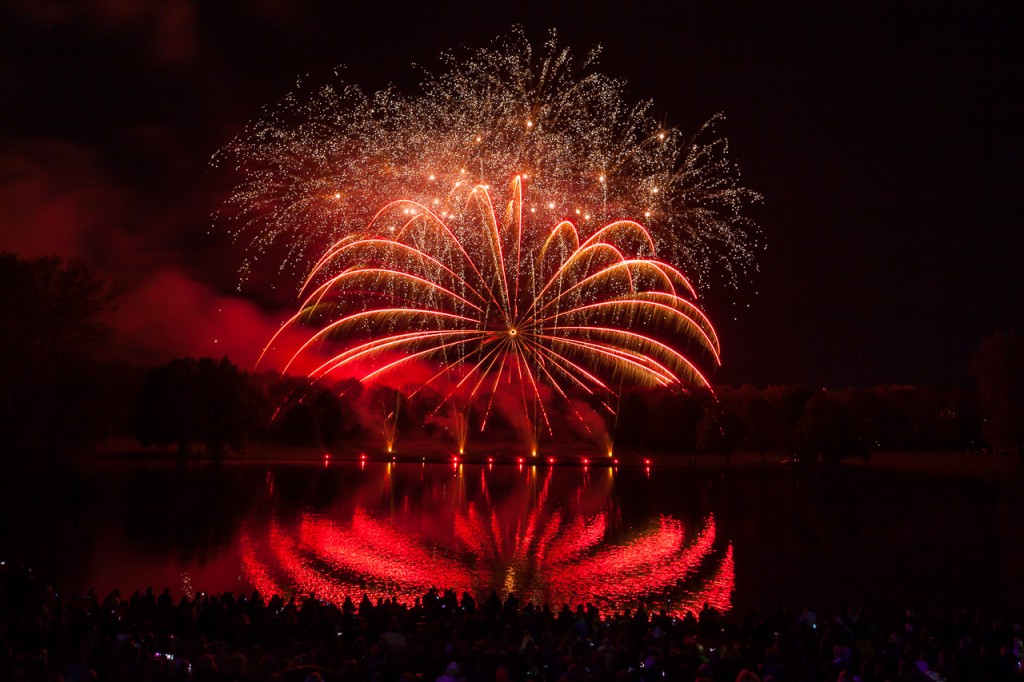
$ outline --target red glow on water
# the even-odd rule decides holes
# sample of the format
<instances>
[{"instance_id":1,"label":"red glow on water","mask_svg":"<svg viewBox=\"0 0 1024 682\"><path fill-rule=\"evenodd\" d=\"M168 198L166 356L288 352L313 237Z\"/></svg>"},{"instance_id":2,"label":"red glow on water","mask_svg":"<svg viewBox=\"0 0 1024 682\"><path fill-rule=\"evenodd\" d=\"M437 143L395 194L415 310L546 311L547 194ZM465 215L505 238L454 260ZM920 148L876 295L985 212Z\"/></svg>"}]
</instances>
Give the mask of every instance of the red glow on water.
<instances>
[{"instance_id":1,"label":"red glow on water","mask_svg":"<svg viewBox=\"0 0 1024 682\"><path fill-rule=\"evenodd\" d=\"M548 551L545 560L550 563L555 564L565 563L581 555L596 545L604 538L607 528L607 517L604 513L588 519L577 517L568 527L562 537L561 541L553 545ZM552 530L558 530L559 519L555 519Z\"/></svg>"},{"instance_id":2,"label":"red glow on water","mask_svg":"<svg viewBox=\"0 0 1024 682\"><path fill-rule=\"evenodd\" d=\"M304 514L299 524L299 536L302 547L333 567L341 575L348 573L372 576L376 580L390 586L402 599L410 602L432 587L456 589L460 592L470 588L471 580L469 575L459 563L432 555L428 549L389 525L378 522L360 508L354 516L348 531L343 530L333 523L311 514Z\"/></svg>"},{"instance_id":3,"label":"red glow on water","mask_svg":"<svg viewBox=\"0 0 1024 682\"><path fill-rule=\"evenodd\" d=\"M675 615L699 610L705 602L724 612L730 608L735 579L731 546L716 549L717 527L713 516L706 517L698 532L689 532L681 520L665 515L625 528L618 510L607 504L608 477L580 478L563 469L531 467L527 479L518 479L512 490L494 484L494 475L480 468L479 487L462 485L461 464L453 463L460 472L458 479L427 479L421 507L410 504L409 496L373 512L359 502L380 496L380 482L368 477L364 493L357 493L351 513L330 514L303 512L293 521L272 519L262 539L248 526L241 531L241 565L244 578L261 593L292 592L337 602L349 597L358 600L364 592L372 599L393 596L409 603L432 587L484 596L492 590L515 593L521 600L556 605L592 602L602 608L635 608L638 604L667 609ZM562 477L563 487L552 486L556 477Z\"/></svg>"},{"instance_id":4,"label":"red glow on water","mask_svg":"<svg viewBox=\"0 0 1024 682\"><path fill-rule=\"evenodd\" d=\"M241 540L240 552L242 564L242 569L249 583L265 597L282 592L277 584L271 577L267 566L256 558L256 549L247 536L243 534Z\"/></svg>"},{"instance_id":5,"label":"red glow on water","mask_svg":"<svg viewBox=\"0 0 1024 682\"><path fill-rule=\"evenodd\" d=\"M735 575L732 544L727 547L727 551L716 575L708 582L708 586L700 595L704 601L698 604L695 600L685 604L681 612L690 611L698 613L704 602L723 613L731 609L731 600L735 587Z\"/></svg>"}]
</instances>

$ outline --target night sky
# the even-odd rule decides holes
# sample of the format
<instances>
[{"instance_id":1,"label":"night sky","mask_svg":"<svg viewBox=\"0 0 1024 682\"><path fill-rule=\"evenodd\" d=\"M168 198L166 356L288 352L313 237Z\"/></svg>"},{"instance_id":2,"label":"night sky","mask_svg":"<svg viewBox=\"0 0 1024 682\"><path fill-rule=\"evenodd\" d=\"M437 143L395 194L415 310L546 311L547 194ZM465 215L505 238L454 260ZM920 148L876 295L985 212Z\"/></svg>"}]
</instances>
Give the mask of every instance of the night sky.
<instances>
[{"instance_id":1,"label":"night sky","mask_svg":"<svg viewBox=\"0 0 1024 682\"><path fill-rule=\"evenodd\" d=\"M267 106L294 89L297 78L327 82L334 67L344 65L343 78L370 91L390 84L411 91L419 79L411 63L434 66L440 51L460 46L481 47L519 23L538 44L552 27L581 56L597 42L604 46L599 70L626 80L629 100L653 99L658 117L688 133L719 111L744 183L766 197L751 212L768 242L757 274L735 291L719 286L703 292L705 307L720 331L724 363L714 380L736 384L800 383L812 386L966 383L969 355L985 336L997 330L1024 331L1024 281L1020 230L1024 103L1024 6L1020 3L810 3L805 10L788 3L707 3L706 7L684 2L456 3L449 11L424 3L205 2L124 0L3 2L0 15L0 251L78 256L124 286L114 356L152 364L183 355L226 355L250 368L263 344L291 308L293 282L236 289L243 252L210 217L231 187L231 178L208 167L209 158Z\"/></svg>"}]
</instances>

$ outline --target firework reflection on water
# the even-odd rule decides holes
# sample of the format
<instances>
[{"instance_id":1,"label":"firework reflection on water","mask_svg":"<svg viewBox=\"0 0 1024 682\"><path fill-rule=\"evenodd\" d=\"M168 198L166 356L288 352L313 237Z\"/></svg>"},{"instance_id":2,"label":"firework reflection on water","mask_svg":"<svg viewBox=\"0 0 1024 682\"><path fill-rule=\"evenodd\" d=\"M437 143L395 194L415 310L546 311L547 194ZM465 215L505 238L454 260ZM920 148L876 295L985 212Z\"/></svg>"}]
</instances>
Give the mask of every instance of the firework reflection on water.
<instances>
[{"instance_id":1,"label":"firework reflection on water","mask_svg":"<svg viewBox=\"0 0 1024 682\"><path fill-rule=\"evenodd\" d=\"M719 536L713 515L692 521L661 515L625 523L623 510L613 503L614 471L593 476L578 470L527 467L522 473L495 475L492 469L459 465L450 476L428 478L424 490L409 493L393 481L395 465L385 465L379 476L368 475L362 488L344 503L328 509L299 511L294 517L275 516L263 531L248 527L241 535L242 576L263 593L311 594L340 604L347 596L357 602L365 592L372 599L393 597L410 604L432 587L485 597L492 590L515 593L522 603L561 605L591 602L605 610L643 606L678 616L707 604L725 612L730 609L734 583L732 544ZM363 503L383 494L374 509Z\"/></svg>"}]
</instances>

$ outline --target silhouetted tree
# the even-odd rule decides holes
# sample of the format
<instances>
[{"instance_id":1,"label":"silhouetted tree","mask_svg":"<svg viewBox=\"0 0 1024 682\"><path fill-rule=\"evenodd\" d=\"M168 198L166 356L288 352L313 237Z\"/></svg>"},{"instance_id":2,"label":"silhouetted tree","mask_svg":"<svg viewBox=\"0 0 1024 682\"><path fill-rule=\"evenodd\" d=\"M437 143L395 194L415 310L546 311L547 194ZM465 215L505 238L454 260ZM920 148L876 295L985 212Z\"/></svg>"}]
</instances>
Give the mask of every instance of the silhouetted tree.
<instances>
[{"instance_id":1,"label":"silhouetted tree","mask_svg":"<svg viewBox=\"0 0 1024 682\"><path fill-rule=\"evenodd\" d=\"M628 448L643 448L650 447L648 432L649 406L642 395L635 391L625 391L619 403L619 407L614 424L614 436L616 445Z\"/></svg>"},{"instance_id":2,"label":"silhouetted tree","mask_svg":"<svg viewBox=\"0 0 1024 682\"><path fill-rule=\"evenodd\" d=\"M274 434L288 444L299 445L311 445L323 442L315 413L307 400L300 400L284 408L281 415L278 419Z\"/></svg>"},{"instance_id":3,"label":"silhouetted tree","mask_svg":"<svg viewBox=\"0 0 1024 682\"><path fill-rule=\"evenodd\" d=\"M616 448L640 448L664 451L683 452L693 451L696 446L696 426L701 417L701 409L698 398L691 394L667 388L643 388L631 387L625 389L617 403L617 415L610 425Z\"/></svg>"},{"instance_id":4,"label":"silhouetted tree","mask_svg":"<svg viewBox=\"0 0 1024 682\"><path fill-rule=\"evenodd\" d=\"M729 401L743 425L743 446L761 454L762 465L765 461L766 452L778 442L777 429L778 416L774 405L770 404L763 392L748 384L732 391Z\"/></svg>"},{"instance_id":5,"label":"silhouetted tree","mask_svg":"<svg viewBox=\"0 0 1024 682\"><path fill-rule=\"evenodd\" d=\"M851 449L864 453L879 449L885 436L883 429L886 421L884 405L873 390L861 388L851 388L838 393L837 398L848 410L851 422L850 430Z\"/></svg>"},{"instance_id":6,"label":"silhouetted tree","mask_svg":"<svg viewBox=\"0 0 1024 682\"><path fill-rule=\"evenodd\" d=\"M149 372L143 382L137 403L136 426L137 437L143 445L176 445L179 455L184 455L192 444L204 444L210 453L219 458L228 447L239 452L248 434L258 426L263 416L261 396L247 376L225 358L218 360L210 358L185 358L174 360Z\"/></svg>"},{"instance_id":7,"label":"silhouetted tree","mask_svg":"<svg viewBox=\"0 0 1024 682\"><path fill-rule=\"evenodd\" d=\"M696 445L699 450L721 454L727 466L729 465L729 456L739 444L745 435L744 425L735 408L721 397L706 401L702 417L696 428ZM725 389L726 394L731 393Z\"/></svg>"},{"instance_id":8,"label":"silhouetted tree","mask_svg":"<svg viewBox=\"0 0 1024 682\"><path fill-rule=\"evenodd\" d=\"M847 397L841 392L822 390L811 398L806 404L804 413L800 418L794 430L794 440L798 451L805 456L820 456L823 462L834 463L856 451L857 445L854 421Z\"/></svg>"},{"instance_id":9,"label":"silhouetted tree","mask_svg":"<svg viewBox=\"0 0 1024 682\"><path fill-rule=\"evenodd\" d=\"M976 391L955 387L946 392L946 400L941 416L940 426L943 449L951 450L958 449L974 450L983 439L982 432L982 421L980 401Z\"/></svg>"},{"instance_id":10,"label":"silhouetted tree","mask_svg":"<svg viewBox=\"0 0 1024 682\"><path fill-rule=\"evenodd\" d=\"M790 455L796 452L795 430L799 421L804 413L807 403L814 394L811 390L802 387L782 386L774 386L766 388L762 395L771 409L771 413L776 419L773 428L775 447L784 453Z\"/></svg>"},{"instance_id":11,"label":"silhouetted tree","mask_svg":"<svg viewBox=\"0 0 1024 682\"><path fill-rule=\"evenodd\" d=\"M339 397L337 388L322 388L315 390L311 390L288 406L280 420L278 434L286 441L294 444L332 446L361 435L361 427L356 413L351 404Z\"/></svg>"},{"instance_id":12,"label":"silhouetted tree","mask_svg":"<svg viewBox=\"0 0 1024 682\"><path fill-rule=\"evenodd\" d=\"M995 451L1014 451L1024 456L1024 337L1014 333L997 333L985 339L973 356L970 368L978 383L978 391L985 419L982 432Z\"/></svg>"},{"instance_id":13,"label":"silhouetted tree","mask_svg":"<svg viewBox=\"0 0 1024 682\"><path fill-rule=\"evenodd\" d=\"M105 435L111 420L103 408L107 404L102 372L95 364L103 342L108 338L116 307L117 290L79 261L53 257L28 260L7 253L0 255L0 429L6 442L3 452L15 457L45 453L51 457L89 445Z\"/></svg>"}]
</instances>

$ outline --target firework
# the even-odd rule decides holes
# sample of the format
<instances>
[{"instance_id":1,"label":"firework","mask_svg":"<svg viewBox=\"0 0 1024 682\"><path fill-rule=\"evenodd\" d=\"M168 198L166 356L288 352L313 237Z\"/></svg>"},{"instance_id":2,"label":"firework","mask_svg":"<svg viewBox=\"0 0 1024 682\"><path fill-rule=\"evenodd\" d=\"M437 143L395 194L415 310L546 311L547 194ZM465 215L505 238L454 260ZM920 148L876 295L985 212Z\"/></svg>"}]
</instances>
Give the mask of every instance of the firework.
<instances>
[{"instance_id":1,"label":"firework","mask_svg":"<svg viewBox=\"0 0 1024 682\"><path fill-rule=\"evenodd\" d=\"M249 250L241 275L247 277L258 259L280 263L281 271L301 278L326 245L362 231L385 201L403 196L445 218L459 219L474 188L520 175L529 185L538 219L551 225L568 218L585 234L619 220L642 219L663 257L685 269L699 283L713 274L735 283L756 266L757 230L742 212L758 195L739 184L737 170L728 157L728 141L716 134L717 115L692 138L656 122L650 101L630 105L623 96L623 83L593 70L598 49L580 63L552 37L536 52L521 30L514 30L485 49L444 54L440 71L426 74L419 92L409 96L392 89L370 94L344 82L309 91L299 90L268 111L214 158L214 164L231 166L242 176L221 213Z\"/></svg>"},{"instance_id":2,"label":"firework","mask_svg":"<svg viewBox=\"0 0 1024 682\"><path fill-rule=\"evenodd\" d=\"M397 377L414 365L430 372L420 386L437 390L453 416L460 452L464 447L469 410L483 403L481 429L485 426L496 396L520 402L534 453L542 428L552 432L549 399L580 396L614 415L613 396L624 382L650 386L708 386L700 364L719 362L719 342L684 271L697 283L719 275L735 284L755 266L758 233L743 211L758 195L743 187L713 118L692 139L654 120L650 101L631 106L623 97L623 83L593 70L597 50L580 63L552 37L537 53L519 29L483 49L444 54L440 71L426 74L418 93L408 96L392 88L368 95L352 85L338 84L288 96L214 158L242 174L222 213L250 252L241 274L245 279L257 258L279 263L283 273L304 277L300 310L281 330L309 330L287 367L312 367L311 378L351 375L367 382ZM392 448L394 423L384 409L385 439Z\"/></svg>"},{"instance_id":3,"label":"firework","mask_svg":"<svg viewBox=\"0 0 1024 682\"><path fill-rule=\"evenodd\" d=\"M572 392L586 393L614 413L607 399L622 382L651 386L709 386L692 358L696 355L718 360L719 344L712 325L694 302L695 290L678 269L658 259L652 234L637 222L619 219L584 235L568 220L540 230L539 221L525 222L533 206L523 201L523 180L517 177L512 183L502 216L497 215L488 188L479 184L469 191L468 205L454 221L411 199L393 202L378 213L367 232L341 239L320 259L307 280L302 308L278 332L301 326L315 330L293 355L285 370L305 356L333 350L311 373L313 379L356 372L361 381L375 381L405 371L411 363L427 364L435 373L420 385L437 387L446 398L471 404L486 396L483 425L499 390L515 394L534 424L542 423L551 431L545 404L550 389L566 400Z\"/></svg>"}]
</instances>

